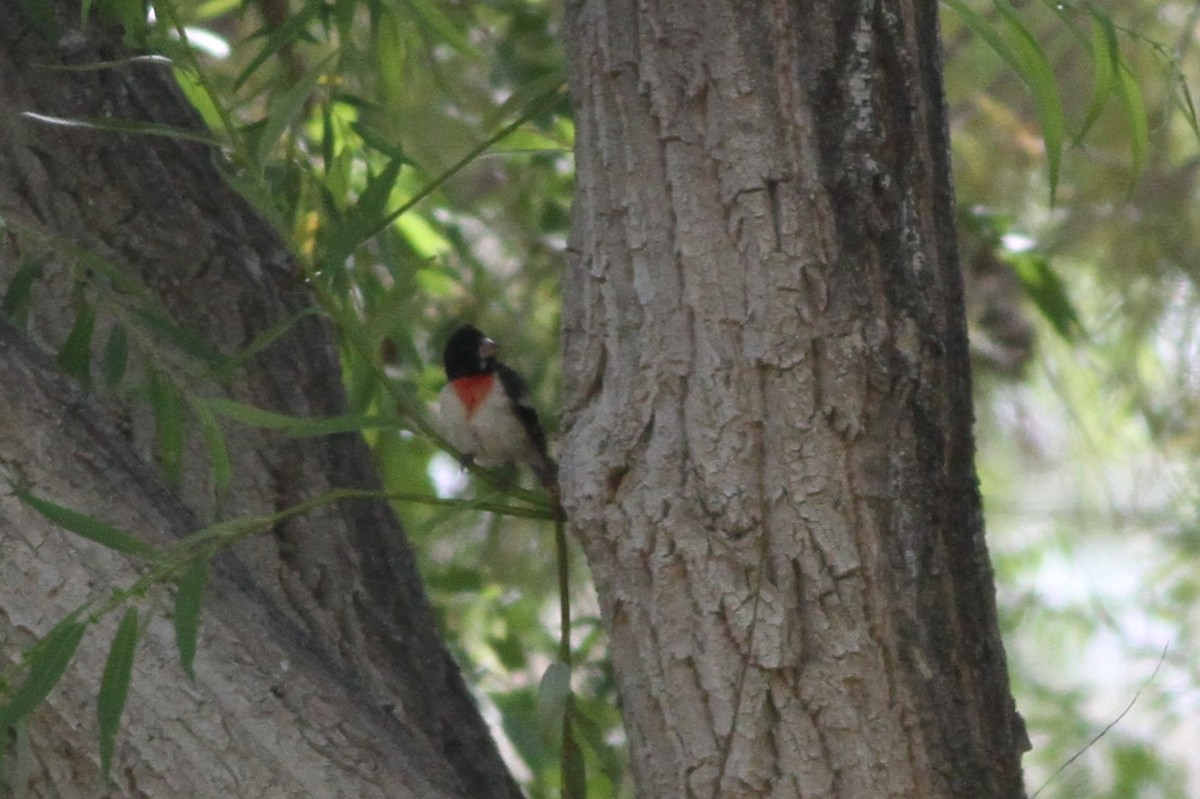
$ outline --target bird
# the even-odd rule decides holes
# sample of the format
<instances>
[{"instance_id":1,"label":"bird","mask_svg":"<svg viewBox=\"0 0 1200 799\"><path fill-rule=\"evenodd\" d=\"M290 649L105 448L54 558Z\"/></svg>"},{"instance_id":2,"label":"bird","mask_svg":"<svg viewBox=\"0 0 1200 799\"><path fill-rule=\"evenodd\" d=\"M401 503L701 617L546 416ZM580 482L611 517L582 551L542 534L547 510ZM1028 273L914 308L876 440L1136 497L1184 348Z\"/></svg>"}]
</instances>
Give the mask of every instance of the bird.
<instances>
[{"instance_id":1,"label":"bird","mask_svg":"<svg viewBox=\"0 0 1200 799\"><path fill-rule=\"evenodd\" d=\"M529 466L541 484L558 501L557 465L548 453L546 435L531 401L528 386L520 374L499 360L497 343L470 324L459 326L448 339L443 354L443 365L448 383L439 393L439 414L443 436L463 457L464 463L477 462L483 466L523 463Z\"/></svg>"}]
</instances>

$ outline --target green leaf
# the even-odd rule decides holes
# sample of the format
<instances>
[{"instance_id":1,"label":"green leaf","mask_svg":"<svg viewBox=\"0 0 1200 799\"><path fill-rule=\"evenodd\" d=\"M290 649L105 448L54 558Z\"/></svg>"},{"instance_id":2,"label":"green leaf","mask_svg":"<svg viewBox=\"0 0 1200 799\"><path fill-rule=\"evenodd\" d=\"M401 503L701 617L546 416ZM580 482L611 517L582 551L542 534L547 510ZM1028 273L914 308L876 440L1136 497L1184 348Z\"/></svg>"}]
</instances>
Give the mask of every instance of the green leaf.
<instances>
[{"instance_id":1,"label":"green leaf","mask_svg":"<svg viewBox=\"0 0 1200 799\"><path fill-rule=\"evenodd\" d=\"M106 780L110 772L115 739L127 697L132 675L133 660L138 638L138 614L136 608L130 607L123 616L113 640L102 677L97 705L102 773Z\"/></svg>"},{"instance_id":2,"label":"green leaf","mask_svg":"<svg viewBox=\"0 0 1200 799\"><path fill-rule=\"evenodd\" d=\"M206 403L195 398L189 397L189 404L196 416L209 453L209 457L214 483L214 492L219 502L224 498L232 481L233 472L225 436L211 408Z\"/></svg>"},{"instance_id":3,"label":"green leaf","mask_svg":"<svg viewBox=\"0 0 1200 799\"><path fill-rule=\"evenodd\" d=\"M537 714L542 723L551 728L557 725L563 718L566 713L571 690L571 668L561 661L552 663L545 671L539 685L537 697Z\"/></svg>"},{"instance_id":4,"label":"green leaf","mask_svg":"<svg viewBox=\"0 0 1200 799\"><path fill-rule=\"evenodd\" d=\"M1048 165L1051 200L1052 205L1055 197L1066 126L1065 117L1055 84L1053 71L1045 54L1005 0L993 0L995 6L1001 14L1013 35L1011 41L1001 37L991 23L960 0L942 0L943 4L959 15L967 26L990 46L1010 67L1031 90L1042 130Z\"/></svg>"},{"instance_id":5,"label":"green leaf","mask_svg":"<svg viewBox=\"0 0 1200 799\"><path fill-rule=\"evenodd\" d=\"M224 398L213 397L202 400L215 412L220 415L251 426L272 429L287 429L300 420L295 417L262 409Z\"/></svg>"},{"instance_id":6,"label":"green leaf","mask_svg":"<svg viewBox=\"0 0 1200 799\"><path fill-rule=\"evenodd\" d=\"M451 249L452 245L425 217L415 214L403 215L396 220L396 224L403 234L405 239L418 256L425 259L431 259Z\"/></svg>"},{"instance_id":7,"label":"green leaf","mask_svg":"<svg viewBox=\"0 0 1200 799\"><path fill-rule=\"evenodd\" d=\"M57 355L57 364L61 370L85 388L90 387L91 340L94 332L96 316L95 307L89 303L84 302L77 315L73 326Z\"/></svg>"},{"instance_id":8,"label":"green leaf","mask_svg":"<svg viewBox=\"0 0 1200 799\"><path fill-rule=\"evenodd\" d=\"M29 714L46 698L65 672L78 646L86 627L72 614L54 627L32 650L27 663L27 676L6 704L0 706L0 731L6 730Z\"/></svg>"},{"instance_id":9,"label":"green leaf","mask_svg":"<svg viewBox=\"0 0 1200 799\"><path fill-rule=\"evenodd\" d=\"M460 30L458 26L440 11L440 4L434 3L427 0L405 0L405 4L434 40L442 44L448 45L461 53L467 53L471 51L471 44Z\"/></svg>"},{"instance_id":10,"label":"green leaf","mask_svg":"<svg viewBox=\"0 0 1200 799\"><path fill-rule=\"evenodd\" d=\"M155 439L157 459L166 479L171 485L178 486L182 483L186 417L182 398L179 389L169 377L157 370L151 370L149 380L149 396L155 423Z\"/></svg>"},{"instance_id":11,"label":"green leaf","mask_svg":"<svg viewBox=\"0 0 1200 799\"><path fill-rule=\"evenodd\" d=\"M353 414L341 416L310 419L286 415L247 405L223 398L208 398L203 400L217 414L251 426L285 431L289 435L297 437L315 437L375 428L387 428L395 426L396 420L376 415Z\"/></svg>"},{"instance_id":12,"label":"green leaf","mask_svg":"<svg viewBox=\"0 0 1200 799\"><path fill-rule=\"evenodd\" d=\"M267 164L270 151L294 121L325 74L328 67L337 56L339 51L335 51L315 63L285 92L276 96L276 101L271 103L265 123L259 137L255 153L255 163L260 166Z\"/></svg>"},{"instance_id":13,"label":"green leaf","mask_svg":"<svg viewBox=\"0 0 1200 799\"><path fill-rule=\"evenodd\" d=\"M94 518L64 507L34 495L22 487L15 486L12 491L18 499L61 528L120 553L134 555L148 559L156 556L155 548L128 533Z\"/></svg>"},{"instance_id":14,"label":"green leaf","mask_svg":"<svg viewBox=\"0 0 1200 799\"><path fill-rule=\"evenodd\" d=\"M185 354L201 361L213 368L222 369L227 366L227 359L202 336L179 325L162 311L143 307L133 309L132 313L152 332L159 334L159 340L164 340Z\"/></svg>"},{"instance_id":15,"label":"green leaf","mask_svg":"<svg viewBox=\"0 0 1200 799\"><path fill-rule=\"evenodd\" d=\"M1067 291L1065 284L1053 269L1045 256L1029 253L1006 256L1028 295L1059 335L1068 341L1074 341L1078 336L1087 334Z\"/></svg>"},{"instance_id":16,"label":"green leaf","mask_svg":"<svg viewBox=\"0 0 1200 799\"><path fill-rule=\"evenodd\" d=\"M224 120L220 109L215 98L210 94L209 89L199 78L198 74L190 68L176 66L173 72L175 78L181 90L193 107L200 115L205 126L211 130L224 130Z\"/></svg>"},{"instance_id":17,"label":"green leaf","mask_svg":"<svg viewBox=\"0 0 1200 799\"><path fill-rule=\"evenodd\" d=\"M419 166L407 156L400 143L393 141L387 136L361 120L355 120L351 125L351 129L360 136L365 144L378 151L390 159L398 160L403 164L411 166Z\"/></svg>"},{"instance_id":18,"label":"green leaf","mask_svg":"<svg viewBox=\"0 0 1200 799\"><path fill-rule=\"evenodd\" d=\"M397 426L397 419L385 416L366 414L349 414L343 416L308 419L298 419L285 429L288 435L294 437L319 437L352 432L359 432L370 429L388 429Z\"/></svg>"},{"instance_id":19,"label":"green leaf","mask_svg":"<svg viewBox=\"0 0 1200 799\"><path fill-rule=\"evenodd\" d=\"M1126 67L1121 66L1118 73L1118 95L1124 108L1129 125L1132 166L1135 176L1141 173L1149 143L1147 113L1142 94L1135 77Z\"/></svg>"},{"instance_id":20,"label":"green leaf","mask_svg":"<svg viewBox=\"0 0 1200 799\"><path fill-rule=\"evenodd\" d=\"M129 135L152 135L177 140L191 141L216 146L221 142L205 130L186 128L140 120L112 118L66 118L25 111L20 115L30 120L47 125L77 128Z\"/></svg>"},{"instance_id":21,"label":"green leaf","mask_svg":"<svg viewBox=\"0 0 1200 799\"><path fill-rule=\"evenodd\" d=\"M322 6L319 2L308 2L302 10L282 24L270 31L263 49L259 51L235 80L231 92L236 93L253 74L273 55L286 45L298 39L312 41L312 37L305 30Z\"/></svg>"},{"instance_id":22,"label":"green leaf","mask_svg":"<svg viewBox=\"0 0 1200 799\"><path fill-rule=\"evenodd\" d=\"M1176 77L1179 93L1177 101L1181 108L1195 137L1200 139L1200 122L1194 102L1186 80L1181 74L1177 74Z\"/></svg>"},{"instance_id":23,"label":"green leaf","mask_svg":"<svg viewBox=\"0 0 1200 799\"><path fill-rule=\"evenodd\" d=\"M1110 17L1099 8L1091 7L1089 10L1092 15L1092 32L1090 46L1094 72L1092 95L1082 124L1076 138L1076 142L1082 140L1103 111L1117 86L1120 55L1115 28Z\"/></svg>"},{"instance_id":24,"label":"green leaf","mask_svg":"<svg viewBox=\"0 0 1200 799\"><path fill-rule=\"evenodd\" d=\"M529 128L515 132L506 139L503 145L497 145L491 152L496 153L562 154L570 152L571 146L545 133Z\"/></svg>"},{"instance_id":25,"label":"green leaf","mask_svg":"<svg viewBox=\"0 0 1200 799\"><path fill-rule=\"evenodd\" d=\"M20 267L14 275L5 293L0 309L4 314L22 327L27 323L33 284L42 277L42 265L40 260L25 259Z\"/></svg>"},{"instance_id":26,"label":"green leaf","mask_svg":"<svg viewBox=\"0 0 1200 799\"><path fill-rule=\"evenodd\" d=\"M128 355L128 346L127 335L123 324L117 323L111 329L102 357L102 372L105 385L110 389L116 386L124 376L127 365Z\"/></svg>"},{"instance_id":27,"label":"green leaf","mask_svg":"<svg viewBox=\"0 0 1200 799\"><path fill-rule=\"evenodd\" d=\"M39 64L39 68L50 71L73 72L92 72L105 71L125 66L152 65L172 66L174 62L168 57L158 54L146 54L112 59L91 61L84 64Z\"/></svg>"},{"instance_id":28,"label":"green leaf","mask_svg":"<svg viewBox=\"0 0 1200 799\"><path fill-rule=\"evenodd\" d=\"M195 681L194 660L196 652L203 598L208 578L208 560L199 560L188 568L179 578L175 604L174 621L176 640L182 667L189 678Z\"/></svg>"},{"instance_id":29,"label":"green leaf","mask_svg":"<svg viewBox=\"0 0 1200 799\"><path fill-rule=\"evenodd\" d=\"M1017 73L1031 90L1042 130L1048 165L1050 190L1050 203L1054 203L1061 162L1061 157L1066 134L1065 115L1055 81L1054 70L1048 58L1034 37L1021 22L1018 15L1007 0L993 0L1013 35L1012 64Z\"/></svg>"},{"instance_id":30,"label":"green leaf","mask_svg":"<svg viewBox=\"0 0 1200 799\"><path fill-rule=\"evenodd\" d=\"M367 185L354 205L338 223L329 225L330 230L322 259L327 268L340 270L345 261L356 248L386 226L386 206L405 160L401 158L393 158L379 173L368 176Z\"/></svg>"},{"instance_id":31,"label":"green leaf","mask_svg":"<svg viewBox=\"0 0 1200 799\"><path fill-rule=\"evenodd\" d=\"M229 360L235 364L244 364L260 352L268 348L286 334L305 317L318 314L318 309L314 307L308 307L285 319L281 320L256 337L249 345L232 356Z\"/></svg>"}]
</instances>

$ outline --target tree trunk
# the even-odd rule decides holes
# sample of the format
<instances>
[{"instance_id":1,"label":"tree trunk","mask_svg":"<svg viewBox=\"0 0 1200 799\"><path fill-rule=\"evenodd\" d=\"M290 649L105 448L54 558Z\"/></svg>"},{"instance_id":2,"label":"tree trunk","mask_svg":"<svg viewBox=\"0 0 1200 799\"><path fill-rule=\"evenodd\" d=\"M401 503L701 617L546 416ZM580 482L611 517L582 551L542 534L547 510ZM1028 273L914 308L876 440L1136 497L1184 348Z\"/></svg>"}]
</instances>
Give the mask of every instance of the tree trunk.
<instances>
[{"instance_id":1,"label":"tree trunk","mask_svg":"<svg viewBox=\"0 0 1200 799\"><path fill-rule=\"evenodd\" d=\"M346 412L335 343L325 322L306 314L228 380L215 379L143 320L152 308L226 355L240 352L267 331L313 305L292 258L274 232L218 176L214 148L191 142L44 124L24 112L71 119L143 120L186 128L200 127L166 67L145 61L72 71L127 56L113 31L78 29L79 4L0 0L0 211L10 235L0 251L0 290L23 264L42 262L25 331L3 329L4 375L28 375L25 385L7 384L0 454L10 479L23 479L54 502L120 524L147 537L185 534L211 521L274 513L338 487L377 488L369 452L357 434L300 440L248 428L225 429L236 480L218 503L203 438L190 420L181 462L172 488L138 461L153 461L156 419L136 394L98 394L95 403L48 377L23 335L53 353L62 345L83 303L96 309L94 360L118 318L130 330L129 384L170 386L182 398L220 395L293 416L331 416ZM128 717L136 721L119 752L111 795L403 795L518 796L453 661L436 636L434 619L398 521L383 501L360 501L293 518L243 546L211 587L196 687L185 683L161 619L149 626ZM66 537L7 498L0 505L0 643L8 661L81 600L123 585L136 573L123 559ZM108 640L89 633L59 698L34 716L17 757L38 795L79 795L97 785L93 697Z\"/></svg>"},{"instance_id":2,"label":"tree trunk","mask_svg":"<svg viewBox=\"0 0 1200 799\"><path fill-rule=\"evenodd\" d=\"M637 4L623 0L572 0L566 30L577 124L577 182L571 265L564 290L566 430L563 449L563 494L572 527L586 548L609 633L640 795L651 797L1021 797L1024 729L1010 696L973 464L971 392L941 86L936 4L919 0Z\"/></svg>"}]
</instances>

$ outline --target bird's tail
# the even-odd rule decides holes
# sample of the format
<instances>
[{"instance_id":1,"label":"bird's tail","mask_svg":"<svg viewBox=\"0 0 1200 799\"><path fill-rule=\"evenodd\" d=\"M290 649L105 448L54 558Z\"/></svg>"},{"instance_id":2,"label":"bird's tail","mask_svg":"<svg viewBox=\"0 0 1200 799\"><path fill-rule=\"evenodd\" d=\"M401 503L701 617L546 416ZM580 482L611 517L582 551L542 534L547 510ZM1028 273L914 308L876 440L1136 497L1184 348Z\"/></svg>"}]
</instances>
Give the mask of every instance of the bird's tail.
<instances>
[{"instance_id":1,"label":"bird's tail","mask_svg":"<svg viewBox=\"0 0 1200 799\"><path fill-rule=\"evenodd\" d=\"M532 470L543 487L552 498L556 506L560 506L561 495L558 480L558 464L548 456L544 455L530 464Z\"/></svg>"}]
</instances>

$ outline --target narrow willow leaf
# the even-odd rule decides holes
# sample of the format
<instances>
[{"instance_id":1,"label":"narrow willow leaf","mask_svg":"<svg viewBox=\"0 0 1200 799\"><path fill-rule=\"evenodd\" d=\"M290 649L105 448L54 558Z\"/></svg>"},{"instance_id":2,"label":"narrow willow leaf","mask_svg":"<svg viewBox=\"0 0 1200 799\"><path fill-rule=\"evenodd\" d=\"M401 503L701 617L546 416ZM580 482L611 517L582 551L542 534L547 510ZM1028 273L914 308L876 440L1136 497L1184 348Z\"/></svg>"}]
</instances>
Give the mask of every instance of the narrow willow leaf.
<instances>
[{"instance_id":1,"label":"narrow willow leaf","mask_svg":"<svg viewBox=\"0 0 1200 799\"><path fill-rule=\"evenodd\" d=\"M482 129L494 128L513 113L524 109L538 102L539 98L551 91L555 91L565 83L565 76L558 69L543 75L523 81L504 102L493 108L485 114L482 123ZM564 142L559 142L560 148ZM572 142L566 145L571 146Z\"/></svg>"},{"instance_id":2,"label":"narrow willow leaf","mask_svg":"<svg viewBox=\"0 0 1200 799\"><path fill-rule=\"evenodd\" d=\"M314 307L308 307L276 323L255 338L248 346L234 354L230 359L231 363L238 364L244 364L260 352L268 348L285 335L302 320L308 316L315 315L320 312Z\"/></svg>"},{"instance_id":3,"label":"narrow willow leaf","mask_svg":"<svg viewBox=\"0 0 1200 799\"><path fill-rule=\"evenodd\" d=\"M471 51L471 45L459 29L441 10L441 4L430 2L430 0L405 0L404 4L419 21L425 27L432 33L434 41L453 47L457 51L464 53Z\"/></svg>"},{"instance_id":4,"label":"narrow willow leaf","mask_svg":"<svg viewBox=\"0 0 1200 799\"><path fill-rule=\"evenodd\" d=\"M942 0L943 4L958 14L969 28L982 39L1007 63L1015 69L1016 63L1016 58L1006 41L999 36L989 21L961 0Z\"/></svg>"},{"instance_id":5,"label":"narrow willow leaf","mask_svg":"<svg viewBox=\"0 0 1200 799\"><path fill-rule=\"evenodd\" d=\"M1125 66L1119 68L1118 94L1124 108L1129 127L1132 165L1135 176L1140 174L1145 161L1146 152L1149 144L1147 113L1142 93L1133 74Z\"/></svg>"},{"instance_id":6,"label":"narrow willow leaf","mask_svg":"<svg viewBox=\"0 0 1200 799\"><path fill-rule=\"evenodd\" d=\"M194 398L189 398L189 405L196 416L209 453L209 459L214 482L214 492L219 503L224 498L232 481L232 466L225 436L212 410L206 402Z\"/></svg>"},{"instance_id":7,"label":"narrow willow leaf","mask_svg":"<svg viewBox=\"0 0 1200 799\"><path fill-rule=\"evenodd\" d=\"M37 68L49 71L70 72L94 72L110 70L124 66L144 64L170 66L174 64L171 58L160 54L146 54L119 58L115 59L91 61L85 64L39 64Z\"/></svg>"},{"instance_id":8,"label":"narrow willow leaf","mask_svg":"<svg viewBox=\"0 0 1200 799\"><path fill-rule=\"evenodd\" d=\"M393 158L379 173L368 176L368 183L355 204L342 220L331 227L322 261L330 268L338 270L355 249L380 230L387 227L386 205L404 162L401 158Z\"/></svg>"},{"instance_id":9,"label":"narrow willow leaf","mask_svg":"<svg viewBox=\"0 0 1200 799\"><path fill-rule=\"evenodd\" d=\"M306 29L318 11L322 8L322 4L314 2L305 3L304 8L281 25L272 29L262 50L259 51L235 80L231 92L236 93L253 74L273 55L286 45L298 39L312 42L312 37L307 33Z\"/></svg>"},{"instance_id":10,"label":"narrow willow leaf","mask_svg":"<svg viewBox=\"0 0 1200 799\"><path fill-rule=\"evenodd\" d=\"M24 488L16 487L12 490L16 497L43 516L60 527L84 538L123 554L130 554L149 559L155 556L156 552L153 547L124 531L89 516L64 507L34 495Z\"/></svg>"},{"instance_id":11,"label":"narrow willow leaf","mask_svg":"<svg viewBox=\"0 0 1200 799\"><path fill-rule=\"evenodd\" d=\"M255 407L224 398L214 397L202 400L217 414L251 426L272 429L286 429L301 421L295 417Z\"/></svg>"},{"instance_id":12,"label":"narrow willow leaf","mask_svg":"<svg viewBox=\"0 0 1200 799\"><path fill-rule=\"evenodd\" d=\"M123 616L113 640L102 677L97 703L99 740L101 757L102 773L106 780L110 773L116 733L119 729L131 679L133 662L138 636L138 614L136 608L130 608Z\"/></svg>"},{"instance_id":13,"label":"narrow willow leaf","mask_svg":"<svg viewBox=\"0 0 1200 799\"><path fill-rule=\"evenodd\" d=\"M551 664L544 673L538 688L536 709L538 717L544 725L552 729L558 724L567 712L569 698L571 693L570 680L572 671L568 665L560 661Z\"/></svg>"},{"instance_id":14,"label":"narrow willow leaf","mask_svg":"<svg viewBox=\"0 0 1200 799\"><path fill-rule=\"evenodd\" d=\"M372 25L374 64L380 89L379 101L386 107L402 105L404 88L411 83L407 75L411 63L412 14L404 14L393 3L381 9L376 22Z\"/></svg>"},{"instance_id":15,"label":"narrow willow leaf","mask_svg":"<svg viewBox=\"0 0 1200 799\"><path fill-rule=\"evenodd\" d=\"M1198 117L1196 107L1184 76L1176 71L1175 78L1179 93L1178 102L1195 137L1200 139L1200 121Z\"/></svg>"},{"instance_id":16,"label":"narrow willow leaf","mask_svg":"<svg viewBox=\"0 0 1200 799\"><path fill-rule=\"evenodd\" d=\"M196 111L200 114L204 126L213 131L224 131L224 121L221 110L208 88L199 78L194 70L175 63L173 74L180 88Z\"/></svg>"},{"instance_id":17,"label":"narrow willow leaf","mask_svg":"<svg viewBox=\"0 0 1200 799\"><path fill-rule=\"evenodd\" d=\"M224 398L208 398L203 401L217 414L251 426L285 431L289 435L299 437L312 437L377 428L393 427L396 423L394 419L380 416L355 414L335 417L308 419L286 415L244 404Z\"/></svg>"},{"instance_id":18,"label":"narrow willow leaf","mask_svg":"<svg viewBox=\"0 0 1200 799\"><path fill-rule=\"evenodd\" d=\"M380 173L369 176L367 186L358 199L356 206L357 213L371 222L383 217L389 199L404 162L404 158L392 158Z\"/></svg>"},{"instance_id":19,"label":"narrow willow leaf","mask_svg":"<svg viewBox=\"0 0 1200 799\"><path fill-rule=\"evenodd\" d=\"M1075 341L1080 335L1086 335L1086 331L1069 295L1065 283L1052 268L1048 260L1043 256L1030 253L1025 253L1007 258L1028 295L1059 335L1068 341Z\"/></svg>"},{"instance_id":20,"label":"narrow willow leaf","mask_svg":"<svg viewBox=\"0 0 1200 799\"><path fill-rule=\"evenodd\" d=\"M362 138L364 143L391 159L395 159L406 165L413 166L419 166L408 157L400 143L389 139L388 135L381 132L361 120L355 120L351 125L351 129Z\"/></svg>"},{"instance_id":21,"label":"narrow willow leaf","mask_svg":"<svg viewBox=\"0 0 1200 799\"><path fill-rule=\"evenodd\" d=\"M942 0L943 4L959 15L971 30L988 44L1013 70L1031 90L1042 130L1048 165L1051 201L1055 198L1061 155L1066 129L1065 117L1055 84L1053 72L1045 55L1036 41L1023 26L1007 2L1003 0L993 0L1014 35L1013 44L998 34L993 24L960 0Z\"/></svg>"},{"instance_id":22,"label":"narrow willow leaf","mask_svg":"<svg viewBox=\"0 0 1200 799\"><path fill-rule=\"evenodd\" d=\"M89 303L84 303L78 313L72 328L57 355L57 364L61 370L85 388L90 387L91 341L95 329L96 312L94 306Z\"/></svg>"},{"instance_id":23,"label":"narrow willow leaf","mask_svg":"<svg viewBox=\"0 0 1200 799\"><path fill-rule=\"evenodd\" d=\"M208 0L199 4L190 12L191 18L194 22L201 22L221 16L234 11L242 5L241 0Z\"/></svg>"},{"instance_id":24,"label":"narrow willow leaf","mask_svg":"<svg viewBox=\"0 0 1200 799\"><path fill-rule=\"evenodd\" d=\"M1082 140L1103 111L1117 86L1120 55L1115 28L1110 17L1100 9L1094 7L1089 10L1092 15L1092 29L1090 48L1094 73L1092 95L1076 140Z\"/></svg>"},{"instance_id":25,"label":"narrow willow leaf","mask_svg":"<svg viewBox=\"0 0 1200 799\"><path fill-rule=\"evenodd\" d=\"M0 310L22 328L27 324L33 285L42 275L42 265L40 261L26 258L11 280L0 305Z\"/></svg>"},{"instance_id":26,"label":"narrow willow leaf","mask_svg":"<svg viewBox=\"0 0 1200 799\"><path fill-rule=\"evenodd\" d=\"M101 366L105 386L111 389L120 383L125 374L128 358L128 344L127 335L123 324L117 323L111 329L102 355Z\"/></svg>"},{"instance_id":27,"label":"narrow willow leaf","mask_svg":"<svg viewBox=\"0 0 1200 799\"><path fill-rule=\"evenodd\" d=\"M200 560L188 568L178 580L178 589L175 602L174 623L177 644L182 667L190 679L195 680L194 664L204 592L206 587L208 574L208 564L206 560Z\"/></svg>"},{"instance_id":28,"label":"narrow willow leaf","mask_svg":"<svg viewBox=\"0 0 1200 799\"><path fill-rule=\"evenodd\" d=\"M6 704L0 706L0 731L4 731L33 711L49 694L64 673L74 654L86 628L73 614L56 625L33 649L27 663L27 676Z\"/></svg>"},{"instance_id":29,"label":"narrow willow leaf","mask_svg":"<svg viewBox=\"0 0 1200 799\"><path fill-rule=\"evenodd\" d=\"M219 145L219 141L212 135L202 130L185 128L170 125L139 120L110 118L64 118L27 111L20 113L23 117L42 124L100 131L119 134L144 135L157 136L176 140L191 141L214 146Z\"/></svg>"},{"instance_id":30,"label":"narrow willow leaf","mask_svg":"<svg viewBox=\"0 0 1200 799\"><path fill-rule=\"evenodd\" d=\"M159 335L159 339L172 345L185 354L204 362L211 367L217 369L227 368L227 359L202 336L177 324L162 312L147 308L139 308L131 311L149 330Z\"/></svg>"},{"instance_id":31,"label":"narrow willow leaf","mask_svg":"<svg viewBox=\"0 0 1200 799\"><path fill-rule=\"evenodd\" d=\"M333 103L324 101L320 106L322 127L321 140L321 162L325 173L327 176L334 157L337 136L334 129L332 109Z\"/></svg>"},{"instance_id":32,"label":"narrow willow leaf","mask_svg":"<svg viewBox=\"0 0 1200 799\"><path fill-rule=\"evenodd\" d=\"M261 165L267 162L269 153L303 108L310 96L324 76L329 66L338 55L336 50L313 64L287 91L277 95L277 99L271 105L256 148L255 163Z\"/></svg>"},{"instance_id":33,"label":"narrow willow leaf","mask_svg":"<svg viewBox=\"0 0 1200 799\"><path fill-rule=\"evenodd\" d=\"M1048 166L1051 204L1054 203L1061 162L1062 151L1066 137L1066 122L1061 100L1056 85L1054 71L1046 54L1035 38L1022 23L1018 15L1007 0L994 0L994 4L1013 34L1011 52L1014 59L1013 64L1018 74L1031 90L1042 130Z\"/></svg>"},{"instance_id":34,"label":"narrow willow leaf","mask_svg":"<svg viewBox=\"0 0 1200 799\"><path fill-rule=\"evenodd\" d=\"M149 374L149 395L155 423L155 442L157 459L166 479L174 486L182 484L186 418L183 401L178 388L168 376L156 370Z\"/></svg>"},{"instance_id":35,"label":"narrow willow leaf","mask_svg":"<svg viewBox=\"0 0 1200 799\"><path fill-rule=\"evenodd\" d=\"M351 414L342 416L313 419L298 419L291 425L286 428L286 433L290 436L299 438L320 437L353 432L359 432L371 429L389 429L397 426L397 419L378 415Z\"/></svg>"}]
</instances>

